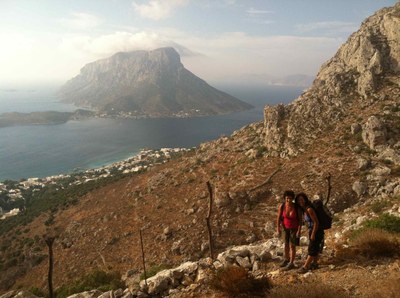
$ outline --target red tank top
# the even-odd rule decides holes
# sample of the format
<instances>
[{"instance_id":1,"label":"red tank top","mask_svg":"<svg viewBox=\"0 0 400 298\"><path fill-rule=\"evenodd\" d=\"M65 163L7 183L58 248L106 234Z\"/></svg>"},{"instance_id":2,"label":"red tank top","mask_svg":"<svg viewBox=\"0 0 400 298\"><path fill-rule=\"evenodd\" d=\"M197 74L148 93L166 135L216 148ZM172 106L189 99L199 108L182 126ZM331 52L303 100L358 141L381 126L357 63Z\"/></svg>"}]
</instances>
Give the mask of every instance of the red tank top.
<instances>
[{"instance_id":1,"label":"red tank top","mask_svg":"<svg viewBox=\"0 0 400 298\"><path fill-rule=\"evenodd\" d=\"M283 210L283 214L282 212L283 218L283 224L286 229L297 229L299 225L298 215L295 213L297 212L295 209L289 213L289 216L287 216L285 209L285 205L282 206Z\"/></svg>"}]
</instances>

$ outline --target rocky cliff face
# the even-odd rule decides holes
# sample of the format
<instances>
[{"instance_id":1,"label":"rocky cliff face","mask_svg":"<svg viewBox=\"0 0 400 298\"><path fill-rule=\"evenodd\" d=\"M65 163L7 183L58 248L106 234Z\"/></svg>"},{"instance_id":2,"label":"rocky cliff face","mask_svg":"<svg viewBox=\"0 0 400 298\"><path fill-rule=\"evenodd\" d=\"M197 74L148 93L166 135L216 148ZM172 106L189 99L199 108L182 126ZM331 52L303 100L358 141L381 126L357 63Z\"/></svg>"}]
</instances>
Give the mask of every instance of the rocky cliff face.
<instances>
[{"instance_id":1,"label":"rocky cliff face","mask_svg":"<svg viewBox=\"0 0 400 298\"><path fill-rule=\"evenodd\" d=\"M79 106L87 106L108 114L123 113L136 116L189 116L227 113L247 109L251 106L235 98L212 87L186 69L181 62L179 54L172 48L161 48L153 51L137 51L126 53L118 53L109 58L101 60L88 64L82 68L80 74L69 81L61 88L60 95L63 101L73 103Z\"/></svg>"},{"instance_id":2,"label":"rocky cliff face","mask_svg":"<svg viewBox=\"0 0 400 298\"><path fill-rule=\"evenodd\" d=\"M287 106L280 105L272 107L265 107L264 136L265 144L270 154L284 157L296 155L312 144L325 133L331 133L338 129L338 124L344 119L352 118L364 128L370 131L374 130L379 136L374 137L367 131L361 132L366 143L371 149L375 149L378 143L385 144L389 141L388 134L392 135L390 143L395 144L399 139L393 137L396 133L391 129L387 128L390 123L382 119L385 113L399 114L396 109L399 103L400 67L400 2L393 7L382 9L364 21L360 29L351 35L346 43L341 46L336 55L322 66L311 88L291 104ZM379 113L373 121L367 119L375 113ZM385 132L376 131L377 127ZM381 109L377 109L377 105L381 105ZM375 127L371 130L371 125Z\"/></svg>"}]
</instances>

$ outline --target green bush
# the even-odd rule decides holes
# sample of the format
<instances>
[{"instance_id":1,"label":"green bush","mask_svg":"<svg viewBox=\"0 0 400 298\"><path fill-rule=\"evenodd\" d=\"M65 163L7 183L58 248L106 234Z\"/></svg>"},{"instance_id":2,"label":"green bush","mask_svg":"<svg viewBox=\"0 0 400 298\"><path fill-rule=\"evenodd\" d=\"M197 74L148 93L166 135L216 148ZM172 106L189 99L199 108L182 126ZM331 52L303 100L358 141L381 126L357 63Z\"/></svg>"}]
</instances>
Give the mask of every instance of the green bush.
<instances>
[{"instance_id":1,"label":"green bush","mask_svg":"<svg viewBox=\"0 0 400 298\"><path fill-rule=\"evenodd\" d=\"M42 289L35 287L33 287L28 290L28 291L38 297L48 297L48 293Z\"/></svg>"},{"instance_id":2,"label":"green bush","mask_svg":"<svg viewBox=\"0 0 400 298\"><path fill-rule=\"evenodd\" d=\"M170 269L171 267L169 265L165 264L158 264L160 265L155 265L150 267L150 268L146 270L146 278L147 278L151 277L155 275L159 272L166 269ZM144 274L143 272L140 276L140 280L144 280Z\"/></svg>"},{"instance_id":3,"label":"green bush","mask_svg":"<svg viewBox=\"0 0 400 298\"><path fill-rule=\"evenodd\" d=\"M372 204L371 206L371 210L375 213L377 214L381 212L384 208L389 206L390 204L391 203L387 200L380 200L382 201L377 201Z\"/></svg>"},{"instance_id":4,"label":"green bush","mask_svg":"<svg viewBox=\"0 0 400 298\"><path fill-rule=\"evenodd\" d=\"M371 228L375 228L385 230L389 232L398 233L400 233L400 217L397 217L393 215L387 214L385 213L380 216L376 219L367 220L364 224L365 227Z\"/></svg>"},{"instance_id":5,"label":"green bush","mask_svg":"<svg viewBox=\"0 0 400 298\"><path fill-rule=\"evenodd\" d=\"M37 254L39 255L35 255L31 257L31 262L32 266L36 266L38 265L47 258L47 256L43 254Z\"/></svg>"},{"instance_id":6,"label":"green bush","mask_svg":"<svg viewBox=\"0 0 400 298\"><path fill-rule=\"evenodd\" d=\"M268 152L267 151L267 148L264 146L259 146L257 149L256 158L258 158L264 155L264 153Z\"/></svg>"},{"instance_id":7,"label":"green bush","mask_svg":"<svg viewBox=\"0 0 400 298\"><path fill-rule=\"evenodd\" d=\"M100 270L96 270L92 272L85 275L72 284L68 285L64 285L56 290L56 298L64 298L74 294L95 289L105 292L111 290L115 290L119 288L124 288L125 286L121 279L120 274L116 272L107 272Z\"/></svg>"}]
</instances>

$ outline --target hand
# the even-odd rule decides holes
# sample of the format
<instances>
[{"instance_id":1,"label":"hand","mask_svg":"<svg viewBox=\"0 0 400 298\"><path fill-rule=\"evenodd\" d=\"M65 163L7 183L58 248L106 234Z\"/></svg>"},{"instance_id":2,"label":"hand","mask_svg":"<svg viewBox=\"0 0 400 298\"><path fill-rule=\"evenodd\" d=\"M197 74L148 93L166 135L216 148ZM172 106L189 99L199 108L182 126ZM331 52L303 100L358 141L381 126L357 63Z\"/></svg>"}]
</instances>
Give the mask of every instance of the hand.
<instances>
[{"instance_id":1,"label":"hand","mask_svg":"<svg viewBox=\"0 0 400 298\"><path fill-rule=\"evenodd\" d=\"M310 240L314 241L315 239L315 234L311 234L310 239Z\"/></svg>"}]
</instances>

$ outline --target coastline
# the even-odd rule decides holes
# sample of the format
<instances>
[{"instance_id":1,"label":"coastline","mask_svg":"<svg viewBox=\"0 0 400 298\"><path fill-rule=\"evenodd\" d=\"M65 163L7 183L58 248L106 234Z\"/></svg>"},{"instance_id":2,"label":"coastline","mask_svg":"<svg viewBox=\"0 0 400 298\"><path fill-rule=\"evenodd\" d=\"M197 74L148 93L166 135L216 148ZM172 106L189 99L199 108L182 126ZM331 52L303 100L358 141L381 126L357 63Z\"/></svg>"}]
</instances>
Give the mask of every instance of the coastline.
<instances>
[{"instance_id":1,"label":"coastline","mask_svg":"<svg viewBox=\"0 0 400 298\"><path fill-rule=\"evenodd\" d=\"M71 173L104 166L129 158L133 155L138 154L141 148L150 148L175 147L190 148L204 142L228 135L248 124L261 121L265 104L285 103L290 101L301 93L300 88L289 88L264 86L256 88L245 86L223 86L223 90L230 90L232 94L251 103L255 108L247 111L224 115L184 118L146 118L136 119L121 117L94 117L78 120L73 120L57 125L19 125L0 128L0 138L7 141L0 146L0 181L7 180L18 180L30 177L44 177L61 173ZM1 113L13 111L21 113L30 113L51 108L52 110L62 112L74 112L78 107L59 103L51 94L44 95L39 90L33 94L20 92L7 93L7 97L2 99L6 93L0 93L1 109Z\"/></svg>"},{"instance_id":2,"label":"coastline","mask_svg":"<svg viewBox=\"0 0 400 298\"><path fill-rule=\"evenodd\" d=\"M7 180L0 182L0 193L10 208L0 208L0 220L4 219L8 217L17 215L20 211L25 209L26 196L30 196L35 192L50 186L62 189L69 186L84 184L93 181L114 177L118 175L125 176L143 172L156 165L164 163L173 158L191 150L186 148L162 148L158 150L145 149L140 150L138 154L133 155L126 159L115 162L107 165L78 172L57 175L41 178L33 177L19 181ZM18 204L20 208L12 208Z\"/></svg>"}]
</instances>

